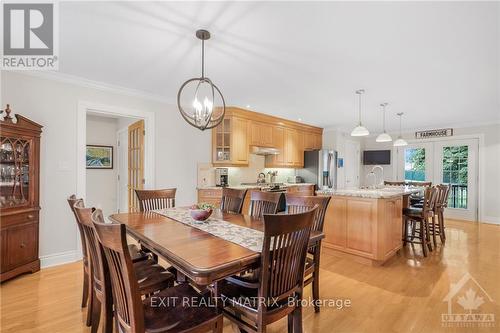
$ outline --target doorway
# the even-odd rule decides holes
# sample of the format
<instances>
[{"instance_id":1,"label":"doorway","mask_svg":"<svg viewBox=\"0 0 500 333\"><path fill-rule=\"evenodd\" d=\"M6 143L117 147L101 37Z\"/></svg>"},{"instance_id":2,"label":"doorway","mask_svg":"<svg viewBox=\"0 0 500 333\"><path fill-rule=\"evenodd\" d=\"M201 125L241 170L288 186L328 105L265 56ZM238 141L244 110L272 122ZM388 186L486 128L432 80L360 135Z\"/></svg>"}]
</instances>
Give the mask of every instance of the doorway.
<instances>
[{"instance_id":1,"label":"doorway","mask_svg":"<svg viewBox=\"0 0 500 333\"><path fill-rule=\"evenodd\" d=\"M474 221L478 220L478 160L479 140L475 138L469 139L455 139L418 143L412 143L404 147L398 147L396 151L398 158L396 179L402 181L430 181L434 184L447 184L451 186L446 214L451 218Z\"/></svg>"},{"instance_id":2,"label":"doorway","mask_svg":"<svg viewBox=\"0 0 500 333\"><path fill-rule=\"evenodd\" d=\"M77 176L76 193L77 197L85 199L87 202L86 191L86 131L87 127L86 122L87 113L91 113L96 115L134 118L137 120L143 119L145 132L144 137L144 188L154 188L155 186L155 126L155 115L153 111L138 110L84 101L79 101L77 108ZM80 255L82 253L80 237L78 232L76 232L76 238L77 250Z\"/></svg>"}]
</instances>

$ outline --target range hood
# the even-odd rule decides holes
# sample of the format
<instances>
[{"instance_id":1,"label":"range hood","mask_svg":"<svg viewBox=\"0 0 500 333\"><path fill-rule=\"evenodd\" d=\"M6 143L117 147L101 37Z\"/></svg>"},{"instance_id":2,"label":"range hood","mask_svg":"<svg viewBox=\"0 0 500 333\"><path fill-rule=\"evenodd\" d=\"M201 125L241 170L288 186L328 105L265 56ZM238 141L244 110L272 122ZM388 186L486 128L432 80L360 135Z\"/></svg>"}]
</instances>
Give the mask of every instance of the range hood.
<instances>
[{"instance_id":1,"label":"range hood","mask_svg":"<svg viewBox=\"0 0 500 333\"><path fill-rule=\"evenodd\" d=\"M261 155L265 156L270 155L276 155L280 153L280 152L278 149L269 147L265 147L253 146L252 147L251 153L257 155Z\"/></svg>"}]
</instances>

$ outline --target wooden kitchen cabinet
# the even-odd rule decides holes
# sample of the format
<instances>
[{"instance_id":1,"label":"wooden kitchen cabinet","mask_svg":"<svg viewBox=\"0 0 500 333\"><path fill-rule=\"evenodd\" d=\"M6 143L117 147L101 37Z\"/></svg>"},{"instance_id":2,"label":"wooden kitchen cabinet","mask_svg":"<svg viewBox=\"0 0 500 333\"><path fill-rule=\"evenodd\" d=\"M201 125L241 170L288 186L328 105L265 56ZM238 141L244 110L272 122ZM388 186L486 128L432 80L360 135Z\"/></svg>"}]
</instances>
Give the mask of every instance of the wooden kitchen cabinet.
<instances>
[{"instance_id":1,"label":"wooden kitchen cabinet","mask_svg":"<svg viewBox=\"0 0 500 333\"><path fill-rule=\"evenodd\" d=\"M306 131L305 133L304 131L304 150L317 150L322 149L322 134L311 132Z\"/></svg>"},{"instance_id":2,"label":"wooden kitchen cabinet","mask_svg":"<svg viewBox=\"0 0 500 333\"><path fill-rule=\"evenodd\" d=\"M249 121L246 119L231 115L227 115L221 124L212 130L212 164L219 166L241 166L248 165L249 149L248 135L249 125Z\"/></svg>"},{"instance_id":3,"label":"wooden kitchen cabinet","mask_svg":"<svg viewBox=\"0 0 500 333\"><path fill-rule=\"evenodd\" d=\"M250 125L250 145L254 146L267 147L274 147L273 134L273 125L260 122L252 121Z\"/></svg>"},{"instance_id":4,"label":"wooden kitchen cabinet","mask_svg":"<svg viewBox=\"0 0 500 333\"><path fill-rule=\"evenodd\" d=\"M378 265L382 264L393 256L402 246L402 197L380 199L333 195L325 214L324 232L325 236L323 243L325 247L344 253L362 262Z\"/></svg>"},{"instance_id":5,"label":"wooden kitchen cabinet","mask_svg":"<svg viewBox=\"0 0 500 333\"><path fill-rule=\"evenodd\" d=\"M279 154L272 156L266 156L265 167L303 168L304 164L304 150L321 149L322 128L308 125L235 107L227 107L225 118L221 124L212 130L212 161L215 166L247 166L249 162L249 153L252 146L268 147L278 149Z\"/></svg>"},{"instance_id":6,"label":"wooden kitchen cabinet","mask_svg":"<svg viewBox=\"0 0 500 333\"><path fill-rule=\"evenodd\" d=\"M266 168L276 167L284 167L285 165L284 143L285 137L284 138L285 129L280 126L274 126L272 130L273 139L274 147L279 150L280 154L266 156L265 163Z\"/></svg>"}]
</instances>

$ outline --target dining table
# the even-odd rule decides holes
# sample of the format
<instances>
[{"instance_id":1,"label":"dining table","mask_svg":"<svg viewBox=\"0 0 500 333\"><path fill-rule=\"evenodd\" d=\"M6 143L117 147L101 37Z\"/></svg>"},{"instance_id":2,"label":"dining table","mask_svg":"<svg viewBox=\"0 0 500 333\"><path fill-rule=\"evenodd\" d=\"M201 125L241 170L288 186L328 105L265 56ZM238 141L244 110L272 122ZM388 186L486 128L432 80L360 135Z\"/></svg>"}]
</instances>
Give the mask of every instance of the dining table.
<instances>
[{"instance_id":1,"label":"dining table","mask_svg":"<svg viewBox=\"0 0 500 333\"><path fill-rule=\"evenodd\" d=\"M199 286L207 286L217 281L244 271L260 267L260 251L255 251L213 234L153 211L145 212L118 213L108 216L111 222L124 224L128 234L146 248L165 260L177 270L178 276L185 277ZM264 232L264 222L262 218L258 218L247 215L222 212L218 209L213 212L212 217L238 226ZM309 245L315 245L325 237L322 231L311 231ZM210 219L203 223L211 223Z\"/></svg>"}]
</instances>

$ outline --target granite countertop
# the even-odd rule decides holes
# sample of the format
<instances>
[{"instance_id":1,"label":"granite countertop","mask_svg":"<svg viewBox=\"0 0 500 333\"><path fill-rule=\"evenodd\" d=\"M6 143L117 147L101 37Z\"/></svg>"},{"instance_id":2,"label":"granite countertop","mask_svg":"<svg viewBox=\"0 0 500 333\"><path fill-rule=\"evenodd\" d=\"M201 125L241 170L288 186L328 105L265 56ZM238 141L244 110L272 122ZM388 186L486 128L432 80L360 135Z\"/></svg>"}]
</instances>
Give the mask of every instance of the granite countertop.
<instances>
[{"instance_id":1,"label":"granite countertop","mask_svg":"<svg viewBox=\"0 0 500 333\"><path fill-rule=\"evenodd\" d=\"M250 189L266 187L269 185L261 185L263 186L255 185L229 185L228 188L239 189ZM299 186L314 185L316 184L310 183L281 183L283 188L289 187L292 186ZM205 186L201 187L197 187L197 189L212 189L210 190L222 189L222 187L212 186Z\"/></svg>"},{"instance_id":2,"label":"granite countertop","mask_svg":"<svg viewBox=\"0 0 500 333\"><path fill-rule=\"evenodd\" d=\"M387 187L386 188L372 189L350 189L328 190L320 190L316 192L319 195L344 196L359 197L364 198L383 199L396 197L420 192L421 190L413 188Z\"/></svg>"}]
</instances>

